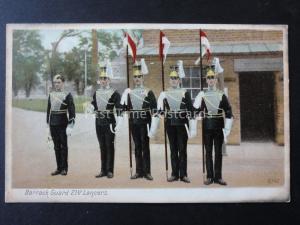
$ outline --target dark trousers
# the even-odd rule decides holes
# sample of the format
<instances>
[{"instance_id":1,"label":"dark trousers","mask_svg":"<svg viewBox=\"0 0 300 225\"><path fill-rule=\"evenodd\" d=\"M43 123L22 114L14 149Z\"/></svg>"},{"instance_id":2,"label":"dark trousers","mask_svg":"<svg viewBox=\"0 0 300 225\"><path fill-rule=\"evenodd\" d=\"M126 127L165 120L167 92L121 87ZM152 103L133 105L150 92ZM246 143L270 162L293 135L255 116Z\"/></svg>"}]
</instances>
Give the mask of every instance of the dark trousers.
<instances>
[{"instance_id":1,"label":"dark trousers","mask_svg":"<svg viewBox=\"0 0 300 225\"><path fill-rule=\"evenodd\" d=\"M150 156L149 139L147 129L147 124L131 124L132 135L135 146L135 153L136 169L136 173L143 176L147 174L151 174L150 161Z\"/></svg>"},{"instance_id":2,"label":"dark trousers","mask_svg":"<svg viewBox=\"0 0 300 225\"><path fill-rule=\"evenodd\" d=\"M57 170L60 171L64 170L68 171L68 147L66 131L66 126L50 126L50 130L51 134L54 144L55 156L56 156Z\"/></svg>"},{"instance_id":3,"label":"dark trousers","mask_svg":"<svg viewBox=\"0 0 300 225\"><path fill-rule=\"evenodd\" d=\"M177 177L184 178L182 177L187 176L187 142L188 138L186 129L184 125L172 126L168 125L167 128L167 133L170 145L171 155L172 176Z\"/></svg>"},{"instance_id":4,"label":"dark trousers","mask_svg":"<svg viewBox=\"0 0 300 225\"><path fill-rule=\"evenodd\" d=\"M96 131L98 140L100 147L101 167L101 171L105 174L109 172L113 173L114 169L114 155L115 151L114 144L115 134L111 132L110 127L110 125L106 125L100 126L101 125L96 125ZM115 126L115 125L111 126L114 130Z\"/></svg>"},{"instance_id":5,"label":"dark trousers","mask_svg":"<svg viewBox=\"0 0 300 225\"><path fill-rule=\"evenodd\" d=\"M204 141L206 153L206 160L207 178L217 179L221 179L222 177L222 146L224 138L223 135L222 129L206 129L208 130L204 130ZM214 144L215 156L214 162L213 164L212 154L213 146Z\"/></svg>"}]
</instances>

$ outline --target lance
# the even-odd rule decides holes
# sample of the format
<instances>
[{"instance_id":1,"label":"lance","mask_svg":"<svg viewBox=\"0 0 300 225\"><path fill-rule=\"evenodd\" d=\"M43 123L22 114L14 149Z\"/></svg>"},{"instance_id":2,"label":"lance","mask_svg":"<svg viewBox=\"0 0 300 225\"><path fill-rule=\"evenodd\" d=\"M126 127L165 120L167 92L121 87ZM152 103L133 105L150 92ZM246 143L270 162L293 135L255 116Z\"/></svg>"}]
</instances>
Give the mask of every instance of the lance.
<instances>
[{"instance_id":1,"label":"lance","mask_svg":"<svg viewBox=\"0 0 300 225\"><path fill-rule=\"evenodd\" d=\"M128 114L128 124L129 140L129 151L130 167L130 172L132 178L132 150L131 133L131 129L130 118L130 114ZM127 88L131 87L130 86L129 75L129 67L128 50L128 46L127 44L126 51L126 57L127 73ZM128 103L127 105L127 110L129 110ZM129 96L128 97L129 99Z\"/></svg>"},{"instance_id":2,"label":"lance","mask_svg":"<svg viewBox=\"0 0 300 225\"><path fill-rule=\"evenodd\" d=\"M164 115L164 140L165 156L165 160L166 176L167 181L168 179L168 164L167 147L167 143L166 126L166 120L165 103L163 107ZM161 64L162 80L162 88L164 92L165 90L164 73L164 55L162 55L161 58ZM162 41L162 37L160 36L160 41ZM159 34L161 35L161 33Z\"/></svg>"},{"instance_id":3,"label":"lance","mask_svg":"<svg viewBox=\"0 0 300 225\"><path fill-rule=\"evenodd\" d=\"M166 127L166 115L165 113L164 120L164 141L165 155L165 159L166 175L166 179L168 179L168 163L167 148L167 144ZM161 62L162 78L162 88L164 92L165 90L164 73L164 67L163 58L162 56ZM164 114L165 112L165 106L164 104L163 108Z\"/></svg>"},{"instance_id":4,"label":"lance","mask_svg":"<svg viewBox=\"0 0 300 225\"><path fill-rule=\"evenodd\" d=\"M204 182L205 178L205 163L206 165L205 158L205 153L204 136L204 119L202 119L202 165L203 179ZM200 85L200 90L203 91L203 75L202 77L203 72L202 57L202 50L201 33L201 29L199 30L200 34L199 32L200 38L200 82L201 80Z\"/></svg>"}]
</instances>

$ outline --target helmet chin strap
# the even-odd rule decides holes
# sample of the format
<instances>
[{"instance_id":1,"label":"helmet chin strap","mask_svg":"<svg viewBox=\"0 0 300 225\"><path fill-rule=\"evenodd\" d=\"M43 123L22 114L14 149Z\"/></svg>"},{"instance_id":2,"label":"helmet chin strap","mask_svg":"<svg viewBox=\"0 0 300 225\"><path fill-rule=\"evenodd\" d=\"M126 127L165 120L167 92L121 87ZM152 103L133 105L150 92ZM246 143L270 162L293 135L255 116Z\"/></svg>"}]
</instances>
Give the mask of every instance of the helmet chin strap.
<instances>
[{"instance_id":1,"label":"helmet chin strap","mask_svg":"<svg viewBox=\"0 0 300 225\"><path fill-rule=\"evenodd\" d=\"M100 84L101 89L109 89L110 87L109 83L107 83L107 84L103 86L101 85Z\"/></svg>"},{"instance_id":2,"label":"helmet chin strap","mask_svg":"<svg viewBox=\"0 0 300 225\"><path fill-rule=\"evenodd\" d=\"M180 85L179 84L175 86L171 86L171 88L176 89L180 88Z\"/></svg>"},{"instance_id":3,"label":"helmet chin strap","mask_svg":"<svg viewBox=\"0 0 300 225\"><path fill-rule=\"evenodd\" d=\"M176 89L180 88L180 83L176 83L178 84L176 86L172 86L172 88Z\"/></svg>"},{"instance_id":4,"label":"helmet chin strap","mask_svg":"<svg viewBox=\"0 0 300 225\"><path fill-rule=\"evenodd\" d=\"M214 86L208 86L208 90L211 91L215 91L216 89L216 85L212 85Z\"/></svg>"},{"instance_id":5,"label":"helmet chin strap","mask_svg":"<svg viewBox=\"0 0 300 225\"><path fill-rule=\"evenodd\" d=\"M144 86L142 81L141 84L135 84L135 87L138 88L143 88Z\"/></svg>"}]
</instances>

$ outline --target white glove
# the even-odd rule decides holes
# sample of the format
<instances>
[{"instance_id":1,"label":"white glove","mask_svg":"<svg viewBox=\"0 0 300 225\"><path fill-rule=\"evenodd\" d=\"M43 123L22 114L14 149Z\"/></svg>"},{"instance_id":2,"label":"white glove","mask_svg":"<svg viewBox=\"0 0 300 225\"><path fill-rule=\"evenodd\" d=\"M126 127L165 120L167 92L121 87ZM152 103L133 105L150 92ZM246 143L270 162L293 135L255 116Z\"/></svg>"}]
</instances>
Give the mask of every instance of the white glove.
<instances>
[{"instance_id":1,"label":"white glove","mask_svg":"<svg viewBox=\"0 0 300 225\"><path fill-rule=\"evenodd\" d=\"M73 122L69 123L67 127L66 132L67 136L71 136L74 125L74 118L73 120L72 118Z\"/></svg>"},{"instance_id":2,"label":"white glove","mask_svg":"<svg viewBox=\"0 0 300 225\"><path fill-rule=\"evenodd\" d=\"M46 129L47 137L47 141L51 141L52 139L51 133L49 125L48 124Z\"/></svg>"},{"instance_id":3,"label":"white glove","mask_svg":"<svg viewBox=\"0 0 300 225\"><path fill-rule=\"evenodd\" d=\"M202 99L204 96L204 92L202 91L200 91L196 97L193 105L194 107L194 108L198 109L201 105Z\"/></svg>"},{"instance_id":4,"label":"white glove","mask_svg":"<svg viewBox=\"0 0 300 225\"><path fill-rule=\"evenodd\" d=\"M224 143L227 144L227 138L228 134L227 136L224 128L222 129L224 138Z\"/></svg>"},{"instance_id":5,"label":"white glove","mask_svg":"<svg viewBox=\"0 0 300 225\"><path fill-rule=\"evenodd\" d=\"M154 138L155 135L159 127L160 121L160 120L159 116L152 116L150 131L149 129L148 133L148 137L150 138Z\"/></svg>"},{"instance_id":6,"label":"white glove","mask_svg":"<svg viewBox=\"0 0 300 225\"><path fill-rule=\"evenodd\" d=\"M230 134L233 122L233 120L231 117L230 119L226 118L225 121L225 125L223 129L222 128L223 132L225 145L227 142L227 138L229 135Z\"/></svg>"},{"instance_id":7,"label":"white glove","mask_svg":"<svg viewBox=\"0 0 300 225\"><path fill-rule=\"evenodd\" d=\"M165 92L161 92L159 97L157 101L157 109L159 110L163 110L164 102L163 102L166 97L166 96Z\"/></svg>"},{"instance_id":8,"label":"white glove","mask_svg":"<svg viewBox=\"0 0 300 225\"><path fill-rule=\"evenodd\" d=\"M67 125L66 132L67 136L71 136L73 128L72 128L68 126Z\"/></svg>"},{"instance_id":9,"label":"white glove","mask_svg":"<svg viewBox=\"0 0 300 225\"><path fill-rule=\"evenodd\" d=\"M121 129L123 123L123 119L124 120L122 116L117 116L116 124L115 131L115 132L119 132Z\"/></svg>"},{"instance_id":10,"label":"white glove","mask_svg":"<svg viewBox=\"0 0 300 225\"><path fill-rule=\"evenodd\" d=\"M132 91L130 90L132 89L128 88L126 89L125 89L122 95L120 103L122 105L126 104L125 105L129 104L128 103L128 94Z\"/></svg>"},{"instance_id":11,"label":"white glove","mask_svg":"<svg viewBox=\"0 0 300 225\"><path fill-rule=\"evenodd\" d=\"M90 114L92 114L94 111L94 106L91 104L90 104L86 107L85 112L85 113Z\"/></svg>"},{"instance_id":12,"label":"white glove","mask_svg":"<svg viewBox=\"0 0 300 225\"><path fill-rule=\"evenodd\" d=\"M192 138L197 136L197 121L196 119L192 119L190 120L189 121L189 131L190 137L188 138Z\"/></svg>"}]
</instances>

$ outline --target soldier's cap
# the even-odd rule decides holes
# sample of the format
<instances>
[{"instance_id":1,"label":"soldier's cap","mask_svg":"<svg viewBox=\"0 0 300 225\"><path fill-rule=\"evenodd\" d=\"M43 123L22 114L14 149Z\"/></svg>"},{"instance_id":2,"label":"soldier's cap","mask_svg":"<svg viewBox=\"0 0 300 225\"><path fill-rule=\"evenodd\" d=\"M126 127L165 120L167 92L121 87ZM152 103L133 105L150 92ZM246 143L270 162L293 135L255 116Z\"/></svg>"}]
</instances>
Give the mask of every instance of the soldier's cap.
<instances>
[{"instance_id":1,"label":"soldier's cap","mask_svg":"<svg viewBox=\"0 0 300 225\"><path fill-rule=\"evenodd\" d=\"M100 69L99 74L99 78L109 77L107 73L107 67L105 66L101 66Z\"/></svg>"},{"instance_id":2,"label":"soldier's cap","mask_svg":"<svg viewBox=\"0 0 300 225\"><path fill-rule=\"evenodd\" d=\"M136 76L143 75L142 72L141 67L142 66L138 64L134 64L133 67L133 76Z\"/></svg>"},{"instance_id":3,"label":"soldier's cap","mask_svg":"<svg viewBox=\"0 0 300 225\"><path fill-rule=\"evenodd\" d=\"M53 82L60 80L63 82L65 81L65 79L62 75L58 74L56 74L53 78Z\"/></svg>"},{"instance_id":4,"label":"soldier's cap","mask_svg":"<svg viewBox=\"0 0 300 225\"><path fill-rule=\"evenodd\" d=\"M172 77L179 77L178 71L179 67L176 65L170 67L171 71L169 75L170 79Z\"/></svg>"}]
</instances>

